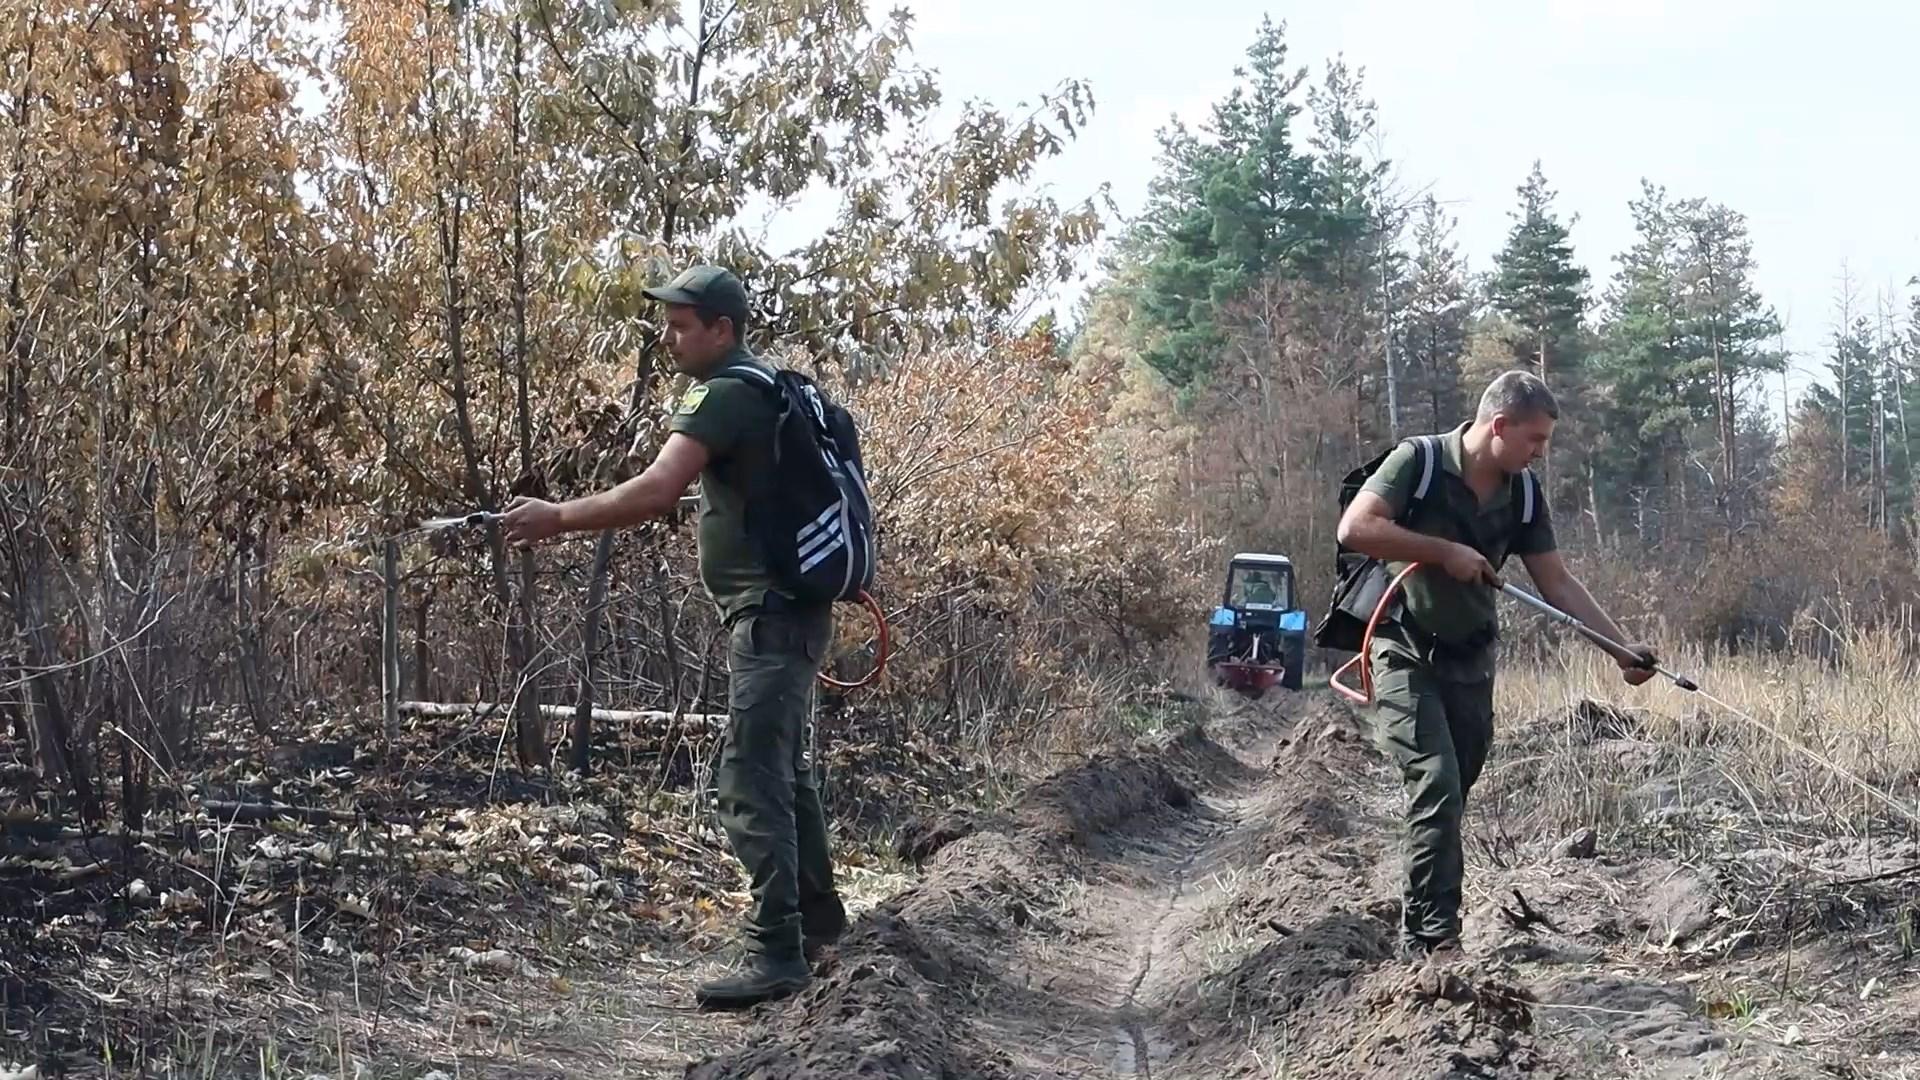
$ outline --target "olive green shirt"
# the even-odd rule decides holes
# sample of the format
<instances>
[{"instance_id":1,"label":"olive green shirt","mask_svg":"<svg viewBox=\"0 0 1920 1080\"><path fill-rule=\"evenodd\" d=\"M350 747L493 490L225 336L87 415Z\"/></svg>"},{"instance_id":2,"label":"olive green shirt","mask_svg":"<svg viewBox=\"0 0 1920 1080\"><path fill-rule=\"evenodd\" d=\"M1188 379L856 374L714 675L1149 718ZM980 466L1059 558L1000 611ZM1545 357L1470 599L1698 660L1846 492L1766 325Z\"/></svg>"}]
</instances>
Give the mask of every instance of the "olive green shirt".
<instances>
[{"instance_id":1,"label":"olive green shirt","mask_svg":"<svg viewBox=\"0 0 1920 1080\"><path fill-rule=\"evenodd\" d=\"M1408 634L1401 625L1382 632L1389 646L1414 655L1445 679L1471 681L1493 677L1498 616L1496 591L1481 583L1460 583L1439 566L1423 566L1402 583L1402 602L1395 609L1423 633ZM1464 480L1464 424L1440 436L1437 466L1428 491L1405 526L1416 532L1468 545L1481 553L1498 571L1510 555L1530 555L1553 551L1557 545L1543 491L1535 480L1532 522L1521 527L1513 483L1502 483L1483 504ZM1410 441L1394 449L1361 488L1382 498L1397 518L1405 511L1421 477L1420 454ZM1389 572L1397 576L1406 563L1389 563Z\"/></svg>"},{"instance_id":2,"label":"olive green shirt","mask_svg":"<svg viewBox=\"0 0 1920 1080\"><path fill-rule=\"evenodd\" d=\"M768 592L780 592L747 526L747 509L754 487L771 473L776 407L763 387L729 375L698 382L682 397L668 428L696 440L707 449L711 458L702 472L697 535L701 580L726 621L731 621L765 602ZM758 361L745 348L737 348L719 366Z\"/></svg>"}]
</instances>

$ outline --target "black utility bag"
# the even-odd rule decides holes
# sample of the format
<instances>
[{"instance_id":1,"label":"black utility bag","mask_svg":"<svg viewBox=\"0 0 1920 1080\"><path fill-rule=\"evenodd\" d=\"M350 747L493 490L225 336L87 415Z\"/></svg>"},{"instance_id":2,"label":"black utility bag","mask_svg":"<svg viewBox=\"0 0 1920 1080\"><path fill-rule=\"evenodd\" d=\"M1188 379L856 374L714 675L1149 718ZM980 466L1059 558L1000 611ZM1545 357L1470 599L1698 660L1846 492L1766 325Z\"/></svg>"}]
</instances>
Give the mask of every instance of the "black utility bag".
<instances>
[{"instance_id":1,"label":"black utility bag","mask_svg":"<svg viewBox=\"0 0 1920 1080\"><path fill-rule=\"evenodd\" d=\"M774 401L777 417L772 440L772 470L753 485L746 512L748 533L758 545L774 578L800 601L814 604L856 600L873 585L877 557L872 508L856 429L850 414L826 395L808 375L788 369L775 371L757 363L735 363L717 371L713 377L733 377L761 387Z\"/></svg>"}]
</instances>

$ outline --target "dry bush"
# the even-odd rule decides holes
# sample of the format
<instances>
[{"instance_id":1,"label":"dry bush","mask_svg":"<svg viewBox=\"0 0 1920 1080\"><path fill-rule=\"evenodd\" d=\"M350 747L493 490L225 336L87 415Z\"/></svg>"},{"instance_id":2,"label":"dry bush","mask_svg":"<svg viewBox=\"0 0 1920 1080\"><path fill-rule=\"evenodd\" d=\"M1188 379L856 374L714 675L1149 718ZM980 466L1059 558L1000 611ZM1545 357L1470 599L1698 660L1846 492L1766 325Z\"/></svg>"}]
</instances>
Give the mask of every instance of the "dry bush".
<instances>
[{"instance_id":1,"label":"dry bush","mask_svg":"<svg viewBox=\"0 0 1920 1080\"><path fill-rule=\"evenodd\" d=\"M1148 440L1132 441L1104 429L1104 418L1120 388L1113 380L1068 372L1044 337L1029 337L980 354L957 351L912 358L887 378L862 384L846 395L863 426L882 546L878 596L893 618L899 652L877 702L883 707L964 721L1017 709L1039 718L1058 708L1103 715L1102 695L1085 693L1113 672L1138 672L1134 682L1149 682L1161 648L1205 618L1204 538L1179 512L1170 465Z\"/></svg>"},{"instance_id":2,"label":"dry bush","mask_svg":"<svg viewBox=\"0 0 1920 1080\"><path fill-rule=\"evenodd\" d=\"M1763 651L1789 654L1831 662L1845 650L1848 633L1910 622L1920 587L1911 552L1899 537L1864 529L1849 532L1844 556L1835 551L1830 523L1787 518L1729 541L1724 535L1648 552L1624 542L1592 548L1570 544L1569 562L1604 606L1635 633L1730 652Z\"/></svg>"}]
</instances>

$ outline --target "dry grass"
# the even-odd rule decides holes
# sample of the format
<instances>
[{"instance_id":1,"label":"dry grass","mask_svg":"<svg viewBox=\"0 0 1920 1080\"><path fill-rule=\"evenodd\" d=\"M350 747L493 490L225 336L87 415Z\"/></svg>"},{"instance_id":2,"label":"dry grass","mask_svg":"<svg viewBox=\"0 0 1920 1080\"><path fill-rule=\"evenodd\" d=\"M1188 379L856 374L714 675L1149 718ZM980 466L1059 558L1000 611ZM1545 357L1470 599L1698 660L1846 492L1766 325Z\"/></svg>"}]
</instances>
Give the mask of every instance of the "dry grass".
<instances>
[{"instance_id":1,"label":"dry grass","mask_svg":"<svg viewBox=\"0 0 1920 1080\"><path fill-rule=\"evenodd\" d=\"M1542 664L1516 666L1503 673L1497 692L1502 742L1540 755L1570 746L1585 737L1566 722L1584 700L1605 703L1629 714L1628 730L1604 733L1626 744L1613 747L1621 756L1642 755L1621 770L1564 770L1552 776L1559 791L1542 808L1562 810L1560 825L1618 821L1623 799L1619 784L1655 760L1674 776L1680 806L1709 797L1733 798L1755 815L1817 818L1824 828L1862 837L1870 834L1920 836L1920 805L1911 796L1920 772L1920 694L1915 694L1915 637L1902 627L1869 631L1838 631L1843 653L1832 664L1775 656L1710 654L1696 649L1667 650L1668 667L1696 678L1704 693L1691 694L1658 679L1638 689L1625 686L1611 660L1578 642L1567 643ZM1514 766L1499 754L1493 768Z\"/></svg>"},{"instance_id":2,"label":"dry grass","mask_svg":"<svg viewBox=\"0 0 1920 1080\"><path fill-rule=\"evenodd\" d=\"M1511 663L1499 683L1500 739L1475 803L1473 891L1521 883L1534 898L1547 894L1540 845L1585 825L1601 833L1603 850L1635 862L1684 864L1708 877L1726 911L1711 928L1677 948L1627 941L1616 961L1675 978L1674 964L1698 973L1700 999L1729 1027L1777 1037L1793 1024L1818 1044L1881 1045L1845 1007L1913 990L1897 964L1914 956L1920 913L1898 895L1914 878L1837 889L1832 882L1920 862L1920 841L1911 822L1768 732L1775 731L1894 799L1910 798L1920 771L1920 703L1907 635L1855 633L1834 665L1681 653L1671 663L1750 720L1660 682L1629 689L1607 659L1574 642L1537 664ZM480 1063L501 1075L675 1076L687 1057L739 1038L738 1028L685 1010L691 984L708 972L702 955L722 934L686 950L656 934L612 933L556 911L552 918L522 918L515 971L492 974L444 962L442 949L366 969L337 957L294 967L252 951L221 957L208 944L139 961L136 949L89 970L87 992L129 1005L153 1027L129 1040L140 1060L115 1059L101 1047L108 1075L316 1077L465 1075ZM1007 738L982 730L967 751L969 802L1002 800L1027 780L1093 748L1187 721L1195 704L1176 695L1137 695L1130 706L1097 708L1039 728L1016 712L1006 717ZM884 813L846 847L841 879L855 915L909 884L912 875L883 852ZM1225 905L1210 906L1184 943L1207 974L1222 974L1264 935ZM1600 878L1593 895L1610 909L1631 909L1640 877ZM1861 944L1845 970L1820 952L1820 936ZM1192 885L1227 897L1240 890L1235 869ZM567 946L598 930L601 962L582 963ZM1088 681L1088 701L1125 702L1124 686ZM728 921L741 900L736 890L719 896L711 918ZM1086 898L1063 893L1056 908L1068 918ZM1288 1075L1285 1056L1261 1062L1271 1075Z\"/></svg>"},{"instance_id":3,"label":"dry grass","mask_svg":"<svg viewBox=\"0 0 1920 1080\"><path fill-rule=\"evenodd\" d=\"M1602 949L1609 965L1652 981L1688 983L1716 1027L1767 1045L1801 1044L1822 1055L1891 1052L1887 1067L1911 1067L1908 1046L1886 1030L1892 997L1911 992L1920 921L1912 890L1920 877L1920 694L1915 694L1916 640L1906 627L1827 630L1843 646L1830 662L1668 648L1668 667L1695 678L1704 692L1692 695L1660 680L1629 688L1609 659L1575 639L1545 653L1543 660L1509 662L1497 686L1497 745L1474 798L1469 895L1483 909L1517 885ZM1661 893L1670 885L1704 900L1705 918L1682 936L1664 932ZM1600 860L1556 858L1557 841L1584 827L1598 834ZM1604 923L1618 929L1594 939L1590 928Z\"/></svg>"},{"instance_id":4,"label":"dry grass","mask_svg":"<svg viewBox=\"0 0 1920 1080\"><path fill-rule=\"evenodd\" d=\"M173 1029L155 1041L100 1047L99 1075L186 1078L254 1076L267 1080L458 1077L481 1065L487 1075L657 1077L680 1075L687 1056L727 1046L733 1036L728 1026L695 1016L682 1004L703 968L633 941L619 967L570 968L551 957L529 956L520 970L493 973L380 966L383 971L334 971L298 983L266 968L264 960L223 966L198 955L116 973L117 1002L159 1002Z\"/></svg>"},{"instance_id":5,"label":"dry grass","mask_svg":"<svg viewBox=\"0 0 1920 1080\"><path fill-rule=\"evenodd\" d=\"M1198 964L1205 978L1214 979L1228 977L1264 943L1273 937L1273 931L1263 923L1247 918L1245 907L1232 901L1244 892L1253 868L1230 864L1195 882L1193 888L1199 896L1208 897L1202 917L1190 928L1187 940L1199 957Z\"/></svg>"}]
</instances>

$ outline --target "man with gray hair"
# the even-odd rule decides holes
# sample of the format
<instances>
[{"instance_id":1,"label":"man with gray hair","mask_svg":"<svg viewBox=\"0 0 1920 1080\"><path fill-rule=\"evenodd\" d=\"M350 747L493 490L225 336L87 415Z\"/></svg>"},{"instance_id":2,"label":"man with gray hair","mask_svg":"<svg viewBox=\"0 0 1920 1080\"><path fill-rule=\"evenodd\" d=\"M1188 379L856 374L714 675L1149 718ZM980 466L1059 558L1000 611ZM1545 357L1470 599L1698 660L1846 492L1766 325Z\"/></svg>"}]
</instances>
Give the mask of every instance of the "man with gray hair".
<instances>
[{"instance_id":1,"label":"man with gray hair","mask_svg":"<svg viewBox=\"0 0 1920 1080\"><path fill-rule=\"evenodd\" d=\"M1629 640L1561 559L1545 497L1529 467L1544 455L1560 410L1544 380L1526 371L1509 371L1485 389L1474 420L1450 431L1406 440L1382 458L1346 507L1337 530L1338 543L1382 564L1385 574L1396 575L1410 562L1424 565L1404 580L1400 597L1380 621L1368 658L1373 670L1375 742L1399 766L1410 801L1402 937L1410 952L1424 953L1458 948L1464 867L1461 830L1465 801L1487 758L1492 742L1498 571L1509 555L1519 555L1540 594L1550 603L1617 641ZM1653 651L1638 644L1630 649L1649 666L1620 665L1626 683L1638 686L1652 676Z\"/></svg>"}]
</instances>

